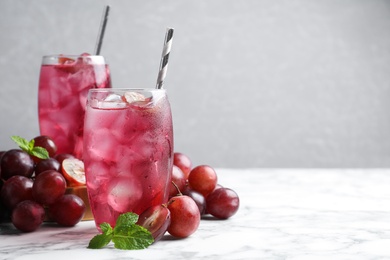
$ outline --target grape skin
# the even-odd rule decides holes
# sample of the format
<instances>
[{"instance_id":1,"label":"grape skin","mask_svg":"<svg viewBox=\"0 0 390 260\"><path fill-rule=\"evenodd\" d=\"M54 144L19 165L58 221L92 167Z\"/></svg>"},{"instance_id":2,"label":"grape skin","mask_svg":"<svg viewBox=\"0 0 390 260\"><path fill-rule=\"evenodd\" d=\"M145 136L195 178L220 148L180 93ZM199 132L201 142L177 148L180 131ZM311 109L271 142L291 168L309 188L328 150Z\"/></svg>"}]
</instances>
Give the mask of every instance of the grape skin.
<instances>
[{"instance_id":1,"label":"grape skin","mask_svg":"<svg viewBox=\"0 0 390 260\"><path fill-rule=\"evenodd\" d=\"M45 216L45 211L43 207L38 203L34 201L28 200L19 203L13 211L12 214L12 222L15 227L20 230L24 232L30 232L34 231L43 223Z\"/></svg>"},{"instance_id":2,"label":"grape skin","mask_svg":"<svg viewBox=\"0 0 390 260\"><path fill-rule=\"evenodd\" d=\"M56 153L57 151L57 147L54 141L50 137L46 136L38 136L34 138L34 146L36 146L41 147L46 149L49 155L49 157L53 157ZM36 158L38 162L39 160L40 162L39 158Z\"/></svg>"},{"instance_id":3,"label":"grape skin","mask_svg":"<svg viewBox=\"0 0 390 260\"><path fill-rule=\"evenodd\" d=\"M226 219L234 215L238 211L239 205L239 198L236 192L231 189L227 188L218 188L213 191L206 199L206 208L208 213L215 217L219 219Z\"/></svg>"},{"instance_id":4,"label":"grape skin","mask_svg":"<svg viewBox=\"0 0 390 260\"><path fill-rule=\"evenodd\" d=\"M174 165L173 165L172 169L171 180L174 183L170 183L169 188L169 197L172 197L177 195L181 192L186 188L187 181L185 176L182 170L178 167Z\"/></svg>"},{"instance_id":5,"label":"grape skin","mask_svg":"<svg viewBox=\"0 0 390 260\"><path fill-rule=\"evenodd\" d=\"M166 232L171 222L171 214L168 208L164 205L155 205L157 206L152 206L145 210L139 217L137 224L144 227L149 231L150 231L154 239L154 243L161 239Z\"/></svg>"},{"instance_id":6,"label":"grape skin","mask_svg":"<svg viewBox=\"0 0 390 260\"><path fill-rule=\"evenodd\" d=\"M33 181L29 178L22 176L15 175L17 176L13 176L6 181L4 183L0 193L2 202L7 208L11 209L16 208L17 204L25 200L33 200L32 191Z\"/></svg>"},{"instance_id":7,"label":"grape skin","mask_svg":"<svg viewBox=\"0 0 390 260\"><path fill-rule=\"evenodd\" d=\"M171 223L168 229L169 234L175 237L182 238L188 237L192 234L197 230L200 223L200 213L198 207L195 202L191 197L184 195L180 195L171 198L167 204L169 209L171 213Z\"/></svg>"},{"instance_id":8,"label":"grape skin","mask_svg":"<svg viewBox=\"0 0 390 260\"><path fill-rule=\"evenodd\" d=\"M67 154L55 154L57 149L55 143L48 136L39 136L34 139L34 146L39 146L44 148L49 152L50 159L40 159L20 149L13 149L5 151L0 151L0 222L12 222L17 229L23 232L30 232L35 230L41 225L45 218L50 219L46 214L50 214L44 210L44 206L58 204L57 209L55 214L60 215L64 220L58 220L59 225L69 226L74 225L82 219L86 209L84 202L81 198L75 195L65 196L66 187L66 183L65 179L60 172L60 160L74 156ZM45 177L39 177L43 172L52 172Z\"/></svg>"},{"instance_id":9,"label":"grape skin","mask_svg":"<svg viewBox=\"0 0 390 260\"><path fill-rule=\"evenodd\" d=\"M215 188L217 184L218 179L215 170L211 167L207 165L199 165L192 169L189 175L188 180L189 186L194 190L200 193L205 197L207 197Z\"/></svg>"},{"instance_id":10,"label":"grape skin","mask_svg":"<svg viewBox=\"0 0 390 260\"><path fill-rule=\"evenodd\" d=\"M43 205L50 205L54 203L58 199L64 195L66 190L66 181L62 174L56 171L52 170L48 170L39 174L36 178L33 184L32 190L34 199L38 202Z\"/></svg>"},{"instance_id":11,"label":"grape skin","mask_svg":"<svg viewBox=\"0 0 390 260\"><path fill-rule=\"evenodd\" d=\"M174 154L173 164L180 168L183 172L185 176L186 179L188 179L189 174L192 168L192 162L190 158L186 155L182 153L176 152Z\"/></svg>"},{"instance_id":12,"label":"grape skin","mask_svg":"<svg viewBox=\"0 0 390 260\"><path fill-rule=\"evenodd\" d=\"M35 169L35 176L36 176L43 172L47 170L52 170L59 171L61 166L59 162L55 159L53 158L50 158L42 160L36 164Z\"/></svg>"},{"instance_id":13,"label":"grape skin","mask_svg":"<svg viewBox=\"0 0 390 260\"><path fill-rule=\"evenodd\" d=\"M49 208L49 216L53 218L59 225L66 226L70 227L75 225L81 220L84 215L86 208L83 200L79 197L73 194L66 194L60 198L53 204Z\"/></svg>"},{"instance_id":14,"label":"grape skin","mask_svg":"<svg viewBox=\"0 0 390 260\"><path fill-rule=\"evenodd\" d=\"M59 153L61 154L56 154L53 158L57 160L60 164L62 164L63 160L70 158L72 159L75 158L73 155L64 153Z\"/></svg>"},{"instance_id":15,"label":"grape skin","mask_svg":"<svg viewBox=\"0 0 390 260\"><path fill-rule=\"evenodd\" d=\"M206 210L206 201L203 195L200 193L196 191L189 188L188 188L184 190L183 195L186 195L190 197L194 200L197 205L199 209L200 214L203 215L205 214Z\"/></svg>"},{"instance_id":16,"label":"grape skin","mask_svg":"<svg viewBox=\"0 0 390 260\"><path fill-rule=\"evenodd\" d=\"M6 180L15 175L18 175L27 177L31 177L34 171L35 164L29 154L22 150L18 149L11 149L6 152L2 155L1 162L1 178Z\"/></svg>"},{"instance_id":17,"label":"grape skin","mask_svg":"<svg viewBox=\"0 0 390 260\"><path fill-rule=\"evenodd\" d=\"M202 165L194 168L199 168L195 171L207 172L192 178L194 183L200 183L203 194L207 195L207 203L204 195L200 194L200 192L187 187L189 176L186 176L179 166L173 165L176 167L185 175L178 174L175 179L181 188L180 190L187 196L180 195L171 198L166 207L166 211L173 215L171 212L176 212L176 216L171 217L172 221L166 222L159 220L162 225L156 234L158 235L158 241L164 235L165 231L161 232L159 231L169 229L168 232L173 236L180 238L186 237L194 233L198 228L200 221L200 216L206 212L220 219L225 219L234 215L237 211L239 207L239 199L237 194L231 189L224 188L217 183L217 177L215 171L210 167L206 165ZM58 224L66 226L72 226L76 224L80 221L84 212L75 214L81 217L69 217L68 213L76 210L68 206L68 210L63 210L61 214L61 208L66 208L65 204L60 202L66 195L63 194L53 202L42 202L38 203L42 208L42 204L49 205L50 216L53 216L57 214L57 218L68 218L68 220L57 221ZM20 227L21 224L19 223L18 229L25 232L31 232L25 227ZM196 211L191 209L195 204L199 210ZM34 230L40 226L31 221L33 227L37 225ZM158 222L153 222L154 228L158 227ZM224 191L215 192L220 188ZM52 169L60 174L58 170ZM194 192L196 196L192 196ZM151 217L156 219L156 216ZM0 152L0 159L2 154ZM37 166L35 170L37 173ZM46 171L41 170L42 173ZM189 200L185 197L191 198ZM28 200L30 202L37 202ZM52 196L51 193L48 197ZM212 191L210 191L213 185Z\"/></svg>"}]
</instances>

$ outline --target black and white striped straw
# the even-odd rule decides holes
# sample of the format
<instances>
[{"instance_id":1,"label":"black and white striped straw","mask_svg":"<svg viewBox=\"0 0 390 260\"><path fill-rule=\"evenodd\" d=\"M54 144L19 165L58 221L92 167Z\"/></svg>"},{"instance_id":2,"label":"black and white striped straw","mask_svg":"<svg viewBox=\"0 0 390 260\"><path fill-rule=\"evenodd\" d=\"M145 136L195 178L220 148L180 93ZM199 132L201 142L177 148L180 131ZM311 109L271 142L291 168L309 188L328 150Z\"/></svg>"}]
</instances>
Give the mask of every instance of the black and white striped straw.
<instances>
[{"instance_id":1,"label":"black and white striped straw","mask_svg":"<svg viewBox=\"0 0 390 260\"><path fill-rule=\"evenodd\" d=\"M173 37L174 29L172 28L167 28L166 34L165 36L164 45L161 57L160 66L157 81L156 88L159 89L163 88L164 81L166 76L168 65L168 61L171 49Z\"/></svg>"}]
</instances>

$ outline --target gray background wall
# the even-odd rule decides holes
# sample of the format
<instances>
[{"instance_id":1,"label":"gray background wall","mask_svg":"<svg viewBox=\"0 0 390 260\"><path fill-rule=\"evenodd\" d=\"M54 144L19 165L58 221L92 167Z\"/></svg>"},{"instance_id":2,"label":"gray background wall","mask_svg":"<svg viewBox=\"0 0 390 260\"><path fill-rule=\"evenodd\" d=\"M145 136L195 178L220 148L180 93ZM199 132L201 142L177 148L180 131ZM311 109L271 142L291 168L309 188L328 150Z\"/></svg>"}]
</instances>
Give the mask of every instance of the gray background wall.
<instances>
[{"instance_id":1,"label":"gray background wall","mask_svg":"<svg viewBox=\"0 0 390 260\"><path fill-rule=\"evenodd\" d=\"M102 53L110 62L114 87L154 87L166 26L175 27L175 36L166 83L173 111L175 138L175 150L187 153L195 164L209 164L216 167L390 167L390 1L378 0L281 1L249 0L166 0L162 1L122 0L108 1L98 0L0 0L0 150L15 147L9 137L16 134L30 139L38 134L37 103L37 87L41 56L46 54L61 53L79 54L83 52L93 52L104 4L112 6Z\"/></svg>"}]
</instances>

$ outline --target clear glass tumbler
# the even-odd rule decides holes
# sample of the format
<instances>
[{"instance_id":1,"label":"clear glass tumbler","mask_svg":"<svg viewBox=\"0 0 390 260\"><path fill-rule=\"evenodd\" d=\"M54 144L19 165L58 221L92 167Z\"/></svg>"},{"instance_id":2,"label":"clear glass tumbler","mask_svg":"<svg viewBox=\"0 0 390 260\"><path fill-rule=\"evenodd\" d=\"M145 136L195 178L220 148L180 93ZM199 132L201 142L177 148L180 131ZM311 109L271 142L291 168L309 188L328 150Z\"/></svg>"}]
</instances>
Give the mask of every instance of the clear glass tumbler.
<instances>
[{"instance_id":1,"label":"clear glass tumbler","mask_svg":"<svg viewBox=\"0 0 390 260\"><path fill-rule=\"evenodd\" d=\"M38 107L40 134L51 137L57 145L57 153L66 153L71 154L82 160L83 148L83 126L87 95L89 89L96 88L111 88L110 70L103 56L84 55L53 55L43 56L40 73L38 100Z\"/></svg>"},{"instance_id":2,"label":"clear glass tumbler","mask_svg":"<svg viewBox=\"0 0 390 260\"><path fill-rule=\"evenodd\" d=\"M88 195L97 228L104 221L115 227L116 218L122 213L129 212L140 214L149 207L167 202L173 161L173 130L171 110L166 91L162 89L93 89L89 91L84 129L84 160Z\"/></svg>"}]
</instances>

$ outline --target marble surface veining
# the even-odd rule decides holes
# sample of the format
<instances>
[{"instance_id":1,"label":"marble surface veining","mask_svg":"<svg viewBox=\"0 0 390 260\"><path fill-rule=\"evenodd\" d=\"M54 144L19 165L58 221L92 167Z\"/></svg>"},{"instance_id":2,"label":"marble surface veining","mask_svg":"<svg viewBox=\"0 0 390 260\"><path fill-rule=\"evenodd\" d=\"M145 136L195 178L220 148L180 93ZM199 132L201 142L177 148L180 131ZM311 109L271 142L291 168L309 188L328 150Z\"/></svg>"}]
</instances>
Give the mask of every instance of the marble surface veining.
<instances>
[{"instance_id":1,"label":"marble surface veining","mask_svg":"<svg viewBox=\"0 0 390 260\"><path fill-rule=\"evenodd\" d=\"M187 239L175 239L166 234L163 239L144 250L129 251L114 249L112 244L103 249L95 250L86 248L90 239L98 233L92 221L84 221L71 228L58 227L52 224L46 224L33 233L20 233L10 225L0 223L0 259L53 259L57 260L84 259L259 259L390 259L390 170L385 169L349 170L334 169L330 170L313 169L217 169L219 181L223 186L233 188L240 195L240 208L237 214L227 220L218 220L208 217L202 219L199 229Z\"/></svg>"}]
</instances>

